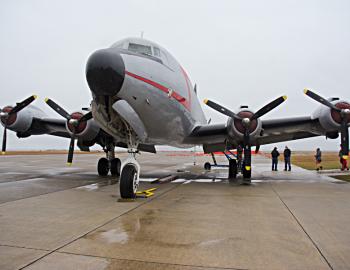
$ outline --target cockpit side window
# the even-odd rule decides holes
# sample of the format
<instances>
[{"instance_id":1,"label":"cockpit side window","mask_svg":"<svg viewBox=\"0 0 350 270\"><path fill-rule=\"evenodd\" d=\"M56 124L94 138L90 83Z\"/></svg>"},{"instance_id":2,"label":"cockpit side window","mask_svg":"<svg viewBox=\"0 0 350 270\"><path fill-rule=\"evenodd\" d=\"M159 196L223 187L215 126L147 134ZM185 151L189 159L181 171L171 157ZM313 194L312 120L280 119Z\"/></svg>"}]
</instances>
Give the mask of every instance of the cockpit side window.
<instances>
[{"instance_id":1,"label":"cockpit side window","mask_svg":"<svg viewBox=\"0 0 350 270\"><path fill-rule=\"evenodd\" d=\"M155 55L153 56L160 57L160 49L157 47L153 47L154 54Z\"/></svg>"},{"instance_id":2,"label":"cockpit side window","mask_svg":"<svg viewBox=\"0 0 350 270\"><path fill-rule=\"evenodd\" d=\"M151 46L147 46L139 44L133 43L129 43L128 50L133 52L138 53L150 55L152 55L152 51Z\"/></svg>"},{"instance_id":3,"label":"cockpit side window","mask_svg":"<svg viewBox=\"0 0 350 270\"><path fill-rule=\"evenodd\" d=\"M110 47L115 48L124 48L125 42L123 41L119 41L115 43Z\"/></svg>"}]
</instances>

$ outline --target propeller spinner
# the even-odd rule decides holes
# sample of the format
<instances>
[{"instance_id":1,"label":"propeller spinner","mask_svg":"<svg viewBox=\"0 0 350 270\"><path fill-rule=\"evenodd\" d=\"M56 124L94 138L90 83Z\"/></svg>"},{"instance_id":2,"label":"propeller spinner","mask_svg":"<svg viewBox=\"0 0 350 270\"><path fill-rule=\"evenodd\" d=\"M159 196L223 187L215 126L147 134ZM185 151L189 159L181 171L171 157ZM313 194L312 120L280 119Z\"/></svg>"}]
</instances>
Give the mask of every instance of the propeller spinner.
<instances>
[{"instance_id":1,"label":"propeller spinner","mask_svg":"<svg viewBox=\"0 0 350 270\"><path fill-rule=\"evenodd\" d=\"M7 136L7 127L11 125L16 121L17 117L17 113L24 109L26 107L34 101L37 97L36 95L33 95L18 103L17 102L15 107L7 106L0 110L0 120L2 123L4 127L3 137L2 146L2 154L6 154Z\"/></svg>"},{"instance_id":2,"label":"propeller spinner","mask_svg":"<svg viewBox=\"0 0 350 270\"><path fill-rule=\"evenodd\" d=\"M348 159L349 153L349 136L348 123L350 123L350 104L340 102L336 104L331 103L331 102L308 89L304 89L304 93L311 98L320 103L328 107L332 110L331 112L333 117L336 121L336 122L340 123L341 143L341 152L344 159Z\"/></svg>"},{"instance_id":3,"label":"propeller spinner","mask_svg":"<svg viewBox=\"0 0 350 270\"><path fill-rule=\"evenodd\" d=\"M45 101L51 108L67 120L67 126L69 130L71 133L71 137L68 154L67 161L67 165L71 165L73 160L74 150L75 140L76 134L78 134L84 130L86 126L87 121L93 118L92 113L91 111L87 113L84 115L80 113L74 113L70 114L54 101L46 97Z\"/></svg>"}]
</instances>

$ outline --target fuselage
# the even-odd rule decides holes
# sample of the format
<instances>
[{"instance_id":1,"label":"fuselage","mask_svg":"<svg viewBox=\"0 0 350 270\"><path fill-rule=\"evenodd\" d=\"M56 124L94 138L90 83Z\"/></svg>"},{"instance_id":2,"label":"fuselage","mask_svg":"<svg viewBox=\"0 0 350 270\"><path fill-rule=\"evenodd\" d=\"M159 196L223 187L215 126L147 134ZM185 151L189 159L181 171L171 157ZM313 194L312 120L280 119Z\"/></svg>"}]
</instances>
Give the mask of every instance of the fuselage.
<instances>
[{"instance_id":1,"label":"fuselage","mask_svg":"<svg viewBox=\"0 0 350 270\"><path fill-rule=\"evenodd\" d=\"M95 103L93 107L94 119L109 133L115 133L108 130L108 125L112 127L113 123L106 124L111 120L104 112L105 108L98 105L108 97L111 101L106 106L112 106L116 112L115 103L121 100L127 102L130 108L128 113L135 115L122 118L128 122L132 121L142 127L145 131L146 136L142 139L144 143L170 145L180 147L186 147L184 140L192 131L194 127L207 122L192 84L186 72L170 53L160 46L148 40L137 38L129 38L117 42L109 48L95 52L89 59L87 66L87 78ZM142 123L132 120L138 118ZM116 137L122 134L111 134ZM115 121L119 121L116 117Z\"/></svg>"}]
</instances>

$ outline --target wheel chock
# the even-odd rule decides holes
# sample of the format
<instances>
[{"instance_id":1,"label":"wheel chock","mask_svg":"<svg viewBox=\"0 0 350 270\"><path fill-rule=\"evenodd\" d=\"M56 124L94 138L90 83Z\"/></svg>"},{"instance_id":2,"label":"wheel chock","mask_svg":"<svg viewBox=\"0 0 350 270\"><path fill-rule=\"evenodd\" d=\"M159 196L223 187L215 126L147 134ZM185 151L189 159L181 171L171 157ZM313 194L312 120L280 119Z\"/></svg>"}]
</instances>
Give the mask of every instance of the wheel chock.
<instances>
[{"instance_id":1,"label":"wheel chock","mask_svg":"<svg viewBox=\"0 0 350 270\"><path fill-rule=\"evenodd\" d=\"M154 195L154 191L158 189L156 188L152 188L145 190L141 191L137 191L136 193L136 197L141 198L146 198L150 197Z\"/></svg>"}]
</instances>

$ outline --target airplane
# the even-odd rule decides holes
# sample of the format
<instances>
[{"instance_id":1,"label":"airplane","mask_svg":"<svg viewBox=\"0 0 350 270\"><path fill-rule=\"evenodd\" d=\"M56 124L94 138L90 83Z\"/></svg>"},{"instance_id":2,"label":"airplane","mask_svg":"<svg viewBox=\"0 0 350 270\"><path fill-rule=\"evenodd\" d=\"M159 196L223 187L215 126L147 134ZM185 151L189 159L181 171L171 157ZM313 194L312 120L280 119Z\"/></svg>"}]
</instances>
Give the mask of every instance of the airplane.
<instances>
[{"instance_id":1,"label":"airplane","mask_svg":"<svg viewBox=\"0 0 350 270\"><path fill-rule=\"evenodd\" d=\"M114 176L119 176L120 194L122 198L135 198L139 182L140 166L136 160L136 154L140 151L156 153L155 145L167 145L184 148L201 145L205 153L223 152L242 147L244 155L241 171L247 184L251 180L251 149L254 145L258 150L261 145L320 136L336 139L340 132L342 154L347 160L349 153L349 144L350 106L349 102L334 98L326 99L305 88L305 94L321 104L311 116L264 120L260 118L287 100L285 96L278 97L257 111L252 110L244 105L235 112L207 98L204 103L216 111L229 117L225 123L209 125L197 96L197 87L193 86L185 70L166 49L151 41L141 38L126 38L115 43L110 47L97 50L89 56L86 66L86 79L92 95L91 105L85 114L81 111L69 113L51 99L46 98L45 102L63 118L51 120L42 110L30 104L36 99L34 95L15 105L2 108L0 114L1 123L4 127L2 153L6 152L7 129L14 131L19 138L45 134L70 138L67 163L72 164L75 142L82 151L88 151L90 146L98 143L106 153L106 158L99 159L97 169L99 176L106 176L109 172ZM122 163L115 155L115 147L126 147L130 156ZM237 162L232 157L229 161L229 179L235 179L237 175Z\"/></svg>"}]
</instances>

